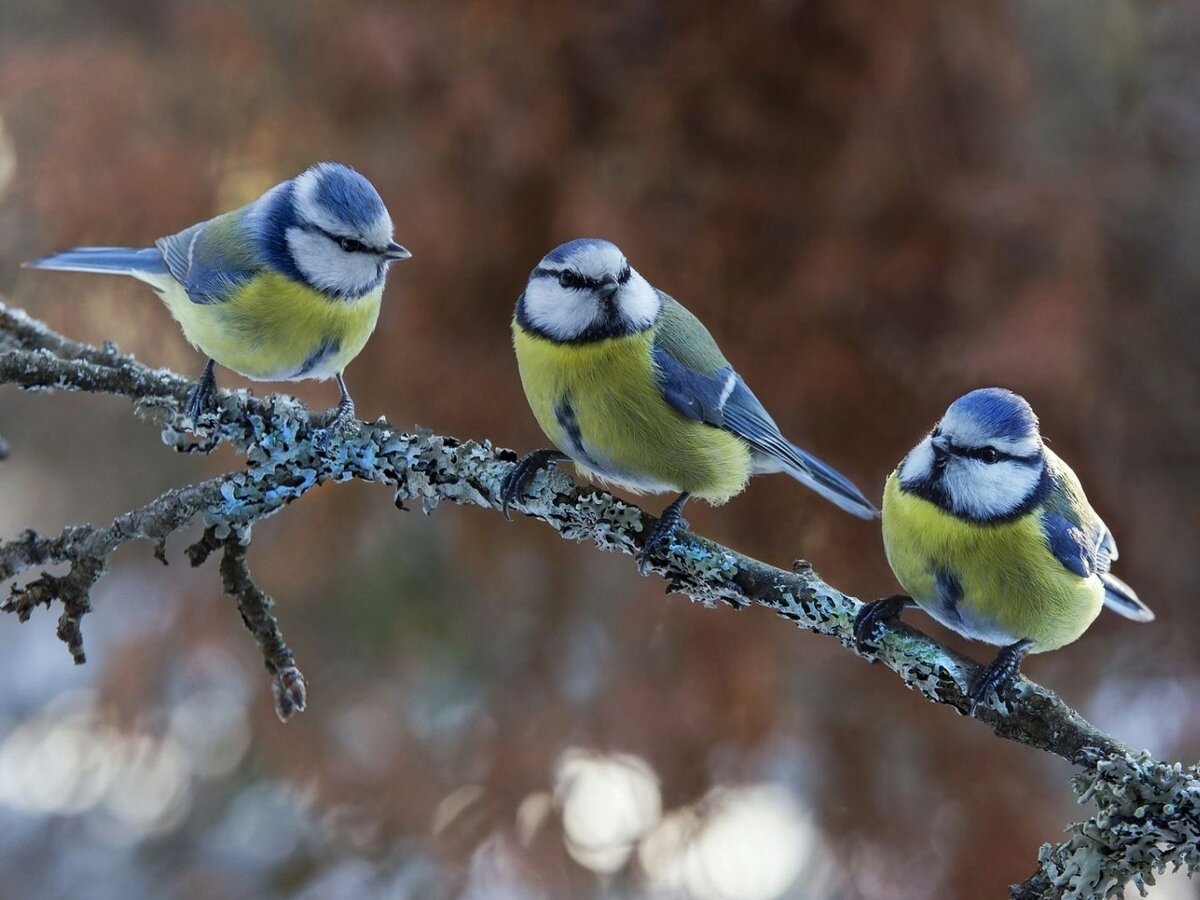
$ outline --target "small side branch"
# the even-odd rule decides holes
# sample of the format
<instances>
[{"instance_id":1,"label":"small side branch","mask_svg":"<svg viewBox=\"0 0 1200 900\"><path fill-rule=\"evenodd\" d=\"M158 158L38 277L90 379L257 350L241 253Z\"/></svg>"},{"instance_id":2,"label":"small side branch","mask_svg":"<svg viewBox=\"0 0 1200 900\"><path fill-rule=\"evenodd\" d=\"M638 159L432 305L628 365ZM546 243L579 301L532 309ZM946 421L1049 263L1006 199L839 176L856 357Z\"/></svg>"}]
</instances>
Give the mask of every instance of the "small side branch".
<instances>
[{"instance_id":1,"label":"small side branch","mask_svg":"<svg viewBox=\"0 0 1200 900\"><path fill-rule=\"evenodd\" d=\"M275 601L253 581L247 560L247 552L250 541L250 527L232 529L224 526L212 526L206 530L201 539L187 549L187 554L192 566L202 565L213 551L221 548L220 572L225 593L235 598L244 624L254 637L262 654L265 666L270 675L277 716L283 723L306 708L306 682L295 662L293 652L284 640L276 618L271 611Z\"/></svg>"},{"instance_id":2,"label":"small side branch","mask_svg":"<svg viewBox=\"0 0 1200 900\"><path fill-rule=\"evenodd\" d=\"M150 504L118 517L107 527L96 528L89 525L69 527L56 537L45 537L29 529L13 540L0 543L0 583L11 580L28 569L68 564L68 571L62 576L45 571L26 583L11 583L8 596L0 605L0 610L15 614L20 621L26 621L39 604L48 608L58 601L63 607L57 630L77 665L86 662L81 625L83 616L91 610L90 590L106 570L108 557L119 547L134 540L148 540L154 542L156 555L165 562L163 550L167 536L186 525L219 497L222 477L163 494Z\"/></svg>"}]
</instances>

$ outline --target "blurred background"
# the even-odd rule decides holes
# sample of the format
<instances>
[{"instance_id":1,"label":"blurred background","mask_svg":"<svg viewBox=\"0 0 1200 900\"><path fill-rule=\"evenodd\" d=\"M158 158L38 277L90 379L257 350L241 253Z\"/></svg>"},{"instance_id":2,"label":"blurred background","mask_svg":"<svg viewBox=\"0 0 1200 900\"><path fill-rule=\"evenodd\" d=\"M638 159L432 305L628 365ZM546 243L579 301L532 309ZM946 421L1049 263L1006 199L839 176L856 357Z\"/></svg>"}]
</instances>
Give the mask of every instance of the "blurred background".
<instances>
[{"instance_id":1,"label":"blurred background","mask_svg":"<svg viewBox=\"0 0 1200 900\"><path fill-rule=\"evenodd\" d=\"M1187 2L1058 4L762 0L741 4L623 0L609 4L7 0L0 7L0 295L81 341L113 340L145 361L197 375L203 365L149 289L130 280L21 271L20 262L75 243L140 245L243 202L321 158L352 163L378 186L414 259L394 268L377 334L348 372L360 413L525 450L544 444L522 395L509 343L510 311L530 269L556 243L585 234L613 238L645 276L697 312L787 432L878 496L885 476L956 395L981 385L1004 384L1031 400L1056 451L1072 462L1121 544L1119 571L1159 613L1148 627L1104 615L1078 644L1030 661L1025 670L1117 738L1186 764L1200 758L1200 555L1200 374L1195 343L1200 332L1200 7ZM1038 847L1079 817L1065 762L1008 742L904 689L895 676L763 611L703 610L637 576L633 561L564 542L540 524L470 509L397 513L389 490L354 484L320 489L256 529L250 560L310 681L310 710L285 726L275 719L260 658L212 564L191 571L175 538L164 569L142 545L118 553L84 624L90 662L77 669L53 633L58 611L0 623L0 897L697 898L701 900L997 896L1032 872ZM0 535L109 519L172 488L242 464L229 453L180 458L118 398L24 395L0 389L0 429L13 453L0 467ZM849 518L784 478L763 478L725 508L688 507L696 530L782 567L803 555L834 585L866 599L895 591L875 526ZM913 612L909 620L982 661L991 657ZM1197 897L1196 885L1167 877L1154 897ZM297 387L318 408L334 403L332 385Z\"/></svg>"}]
</instances>

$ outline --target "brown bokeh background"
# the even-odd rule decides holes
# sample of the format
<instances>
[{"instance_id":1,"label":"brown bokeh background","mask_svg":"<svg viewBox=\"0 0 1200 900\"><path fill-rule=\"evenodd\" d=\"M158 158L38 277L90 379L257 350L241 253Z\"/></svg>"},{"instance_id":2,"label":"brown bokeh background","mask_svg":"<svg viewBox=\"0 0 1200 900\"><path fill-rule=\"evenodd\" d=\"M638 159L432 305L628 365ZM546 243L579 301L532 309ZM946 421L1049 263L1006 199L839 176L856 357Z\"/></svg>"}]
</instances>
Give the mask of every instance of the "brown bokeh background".
<instances>
[{"instance_id":1,"label":"brown bokeh background","mask_svg":"<svg viewBox=\"0 0 1200 900\"><path fill-rule=\"evenodd\" d=\"M1200 758L1196 534L1200 533L1200 254L1200 12L1190 3L875 3L856 0L570 4L7 0L0 9L0 294L79 340L113 340L145 361L197 374L202 363L148 289L132 281L20 271L19 262L71 244L139 244L241 203L320 158L352 163L377 184L414 259L394 268L377 334L347 374L361 413L526 450L543 443L522 396L508 340L511 309L531 266L556 243L584 234L610 237L644 275L699 314L787 433L878 495L886 474L956 395L999 383L1026 395L1122 544L1119 570L1160 615L1149 627L1103 615L1082 640L1025 668L1113 735L1171 760ZM449 506L429 517L396 511L385 489L326 486L257 528L250 559L310 680L311 709L284 727L274 719L259 659L212 567L188 570L177 537L164 570L143 546L119 552L85 623L90 663L76 670L53 635L55 613L0 623L0 863L11 897L698 897L703 898L996 896L1032 871L1038 847L1078 817L1067 766L920 700L891 675L762 611L704 610L638 576L632 561L565 543L537 524ZM232 456L177 457L117 399L1 392L0 427L14 454L0 466L1 534L107 519L166 490L238 464ZM894 591L875 526L851 519L780 476L760 479L724 509L689 508L695 529L780 566L803 555L832 583L865 599ZM982 661L993 649L960 641L914 612L911 620ZM299 385L304 400L331 405L332 385ZM1197 896L1187 881L1164 884L1154 896Z\"/></svg>"}]
</instances>

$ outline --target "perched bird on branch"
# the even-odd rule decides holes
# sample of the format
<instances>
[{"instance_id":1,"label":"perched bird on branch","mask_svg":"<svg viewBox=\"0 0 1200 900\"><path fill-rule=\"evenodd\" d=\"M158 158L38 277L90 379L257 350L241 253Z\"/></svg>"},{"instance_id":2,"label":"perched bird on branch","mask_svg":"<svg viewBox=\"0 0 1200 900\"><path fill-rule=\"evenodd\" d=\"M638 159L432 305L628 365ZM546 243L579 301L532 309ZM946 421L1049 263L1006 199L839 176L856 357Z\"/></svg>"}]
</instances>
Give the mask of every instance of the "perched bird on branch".
<instances>
[{"instance_id":1,"label":"perched bird on branch","mask_svg":"<svg viewBox=\"0 0 1200 900\"><path fill-rule=\"evenodd\" d=\"M81 247L54 254L28 264L35 268L130 275L154 287L193 345L210 358L188 401L187 412L194 422L207 409L215 392L214 362L256 381L282 381L335 378L341 394L332 421L340 426L354 418L354 405L344 382L344 367L357 356L376 327L388 264L410 257L409 251L393 240L393 223L375 187L361 174L342 164L325 162L279 184L248 205L158 240L152 248Z\"/></svg>"},{"instance_id":2,"label":"perched bird on branch","mask_svg":"<svg viewBox=\"0 0 1200 900\"><path fill-rule=\"evenodd\" d=\"M972 704L983 703L991 692L1002 692L1016 675L1026 653L1054 650L1078 639L1105 606L1130 619L1145 623L1155 616L1128 585L1109 572L1119 553L1112 534L1090 505L1073 470L1043 443L1036 414L1021 396L1001 388L974 390L954 402L934 429L904 459L885 483L882 525L887 558L899 582L911 596L888 597L865 607L856 618L855 633L861 645L871 638L876 622L894 618L912 601L944 625L964 636L1003 647L998 655L969 688Z\"/></svg>"},{"instance_id":3,"label":"perched bird on branch","mask_svg":"<svg viewBox=\"0 0 1200 900\"><path fill-rule=\"evenodd\" d=\"M521 381L537 422L558 450L538 450L524 456L506 479L503 490L504 507L521 495L538 468L570 458L583 474L637 492L679 492L646 540L644 555L661 554L682 522L682 506L693 495L719 505L742 491L751 475L783 471L848 512L868 520L879 514L873 504L845 477L786 439L760 402L722 354L711 335L694 315L642 277L613 243L598 239L579 239L562 245L544 257L533 271L518 302L512 328Z\"/></svg>"}]
</instances>

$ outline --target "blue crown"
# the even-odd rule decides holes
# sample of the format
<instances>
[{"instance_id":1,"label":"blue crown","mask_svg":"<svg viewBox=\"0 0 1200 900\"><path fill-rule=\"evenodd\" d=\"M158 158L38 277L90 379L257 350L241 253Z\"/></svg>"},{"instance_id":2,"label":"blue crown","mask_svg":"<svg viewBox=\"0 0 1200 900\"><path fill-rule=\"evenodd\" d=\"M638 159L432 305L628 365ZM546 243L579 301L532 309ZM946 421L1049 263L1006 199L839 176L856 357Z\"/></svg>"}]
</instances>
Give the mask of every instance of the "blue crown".
<instances>
[{"instance_id":1,"label":"blue crown","mask_svg":"<svg viewBox=\"0 0 1200 900\"><path fill-rule=\"evenodd\" d=\"M1038 419L1029 403L1021 396L1006 389L993 387L974 390L957 399L947 410L947 416L973 421L986 434L1018 440L1038 435L1039 426Z\"/></svg>"},{"instance_id":2,"label":"blue crown","mask_svg":"<svg viewBox=\"0 0 1200 900\"><path fill-rule=\"evenodd\" d=\"M384 203L373 185L357 171L343 164L328 162L316 164L312 169L317 178L316 200L341 220L353 226L365 229L377 222L385 213Z\"/></svg>"},{"instance_id":3,"label":"blue crown","mask_svg":"<svg viewBox=\"0 0 1200 900\"><path fill-rule=\"evenodd\" d=\"M579 252L589 248L610 249L617 251L616 246L606 239L589 237L572 240L560 245L546 255L545 260L555 263L564 263Z\"/></svg>"}]
</instances>

